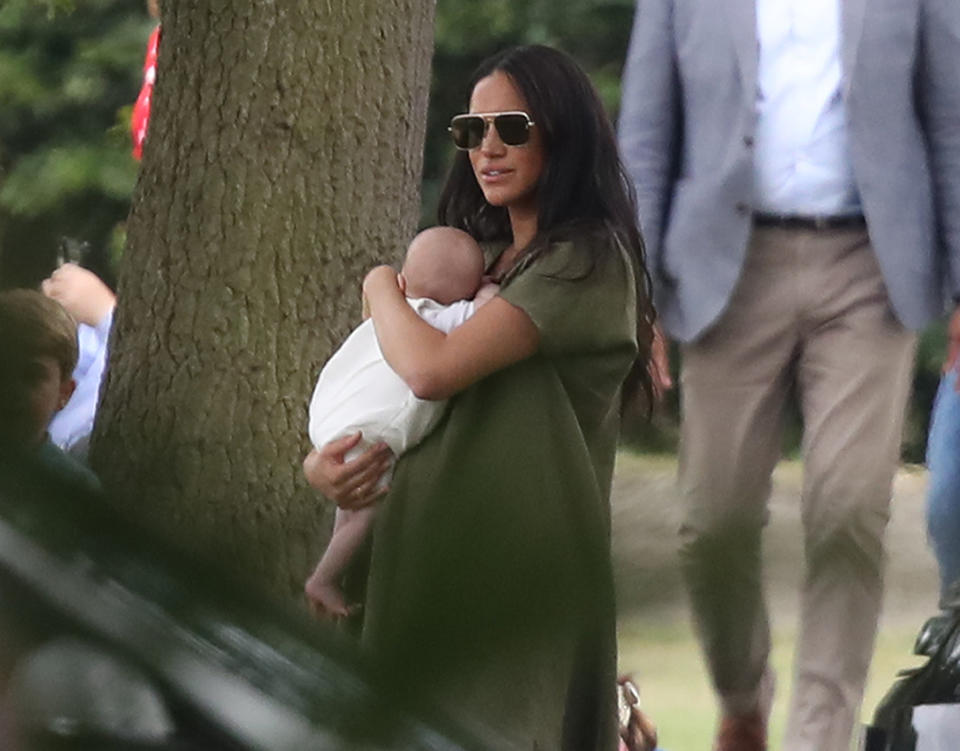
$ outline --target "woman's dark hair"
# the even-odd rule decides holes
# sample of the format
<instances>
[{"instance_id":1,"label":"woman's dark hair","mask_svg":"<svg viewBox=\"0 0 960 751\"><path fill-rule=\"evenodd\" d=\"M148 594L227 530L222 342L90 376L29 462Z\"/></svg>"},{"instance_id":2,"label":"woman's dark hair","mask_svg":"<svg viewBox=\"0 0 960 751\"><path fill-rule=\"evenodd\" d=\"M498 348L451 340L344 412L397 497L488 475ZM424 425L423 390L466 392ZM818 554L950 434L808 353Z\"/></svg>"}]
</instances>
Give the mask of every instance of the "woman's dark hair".
<instances>
[{"instance_id":1,"label":"woman's dark hair","mask_svg":"<svg viewBox=\"0 0 960 751\"><path fill-rule=\"evenodd\" d=\"M510 48L484 61L475 72L469 84L468 97L479 81L500 70L508 76L526 101L543 141L547 161L537 186L538 206L537 235L523 253L521 263L528 264L547 251L553 242L587 231L606 233L608 242L595 244L597 254L612 252L619 243L634 257L637 286L637 315L639 355L624 386L625 402L641 389L652 405L652 387L649 366L655 314L651 303L649 274L646 267L644 248L638 225L634 188L621 162L612 125L589 78L572 58L561 51L538 45ZM439 223L463 229L479 241L509 241L512 236L507 208L488 204L475 177L466 151L457 154L439 201Z\"/></svg>"}]
</instances>

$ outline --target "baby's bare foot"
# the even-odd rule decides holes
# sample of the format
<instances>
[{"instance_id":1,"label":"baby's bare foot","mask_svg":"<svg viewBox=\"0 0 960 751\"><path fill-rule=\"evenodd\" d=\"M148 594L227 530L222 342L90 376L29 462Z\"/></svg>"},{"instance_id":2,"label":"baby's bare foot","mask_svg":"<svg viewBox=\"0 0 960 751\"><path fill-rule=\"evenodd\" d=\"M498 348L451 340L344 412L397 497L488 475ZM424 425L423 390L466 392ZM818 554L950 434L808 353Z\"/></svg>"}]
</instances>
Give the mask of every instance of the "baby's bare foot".
<instances>
[{"instance_id":1,"label":"baby's bare foot","mask_svg":"<svg viewBox=\"0 0 960 751\"><path fill-rule=\"evenodd\" d=\"M318 618L336 618L349 616L352 611L348 605L339 587L332 583L324 581L315 573L305 582L304 591L312 611Z\"/></svg>"}]
</instances>

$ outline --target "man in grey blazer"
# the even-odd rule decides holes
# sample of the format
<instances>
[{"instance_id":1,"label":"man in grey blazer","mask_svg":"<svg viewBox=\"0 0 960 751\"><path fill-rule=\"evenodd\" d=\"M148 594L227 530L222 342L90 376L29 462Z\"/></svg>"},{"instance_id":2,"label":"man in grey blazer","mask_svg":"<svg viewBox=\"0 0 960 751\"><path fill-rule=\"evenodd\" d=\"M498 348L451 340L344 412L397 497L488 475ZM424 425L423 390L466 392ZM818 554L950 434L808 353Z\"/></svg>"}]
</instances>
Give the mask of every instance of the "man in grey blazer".
<instances>
[{"instance_id":1,"label":"man in grey blazer","mask_svg":"<svg viewBox=\"0 0 960 751\"><path fill-rule=\"evenodd\" d=\"M795 675L784 748L788 751L847 751L872 651L882 589L882 544L912 367L916 331L944 312L945 295L960 301L960 2L956 0L639 0L623 84L620 130L624 159L634 181L663 330L683 344L680 485L685 501L680 547L695 623L723 712L716 747L722 751L764 750L772 680L768 666L769 632L760 579L760 540L773 468L779 456L783 406L794 392L804 415L802 512L806 557Z\"/></svg>"}]
</instances>

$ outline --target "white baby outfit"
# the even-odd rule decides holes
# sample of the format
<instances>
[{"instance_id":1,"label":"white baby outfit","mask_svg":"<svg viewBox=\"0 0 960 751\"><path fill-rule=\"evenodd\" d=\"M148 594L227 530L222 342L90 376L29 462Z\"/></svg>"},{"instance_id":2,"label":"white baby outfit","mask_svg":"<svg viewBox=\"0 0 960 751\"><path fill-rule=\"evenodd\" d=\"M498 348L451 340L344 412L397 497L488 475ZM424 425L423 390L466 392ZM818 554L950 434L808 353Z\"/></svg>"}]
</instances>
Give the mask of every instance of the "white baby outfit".
<instances>
[{"instance_id":1,"label":"white baby outfit","mask_svg":"<svg viewBox=\"0 0 960 751\"><path fill-rule=\"evenodd\" d=\"M345 455L348 461L378 441L386 442L397 458L424 439L440 419L446 402L418 399L409 387L391 368L384 358L377 339L372 319L368 319L355 329L326 363L319 376L309 407L309 434L312 444L318 448L331 441L361 431L363 436L360 444ZM428 324L446 333L465 322L475 311L474 301L464 300L445 305L428 298L407 298L411 308ZM385 483L392 472L392 468L380 482Z\"/></svg>"}]
</instances>

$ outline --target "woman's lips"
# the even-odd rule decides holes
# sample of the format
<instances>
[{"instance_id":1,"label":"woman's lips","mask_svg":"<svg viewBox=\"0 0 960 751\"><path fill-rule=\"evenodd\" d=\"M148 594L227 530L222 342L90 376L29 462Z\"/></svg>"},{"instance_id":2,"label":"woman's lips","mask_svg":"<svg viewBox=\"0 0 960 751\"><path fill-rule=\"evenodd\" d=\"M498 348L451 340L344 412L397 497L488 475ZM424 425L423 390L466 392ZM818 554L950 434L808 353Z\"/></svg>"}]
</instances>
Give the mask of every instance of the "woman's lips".
<instances>
[{"instance_id":1,"label":"woman's lips","mask_svg":"<svg viewBox=\"0 0 960 751\"><path fill-rule=\"evenodd\" d=\"M486 183L495 183L500 182L507 178L514 170L503 168L485 168L480 171L481 180Z\"/></svg>"}]
</instances>

